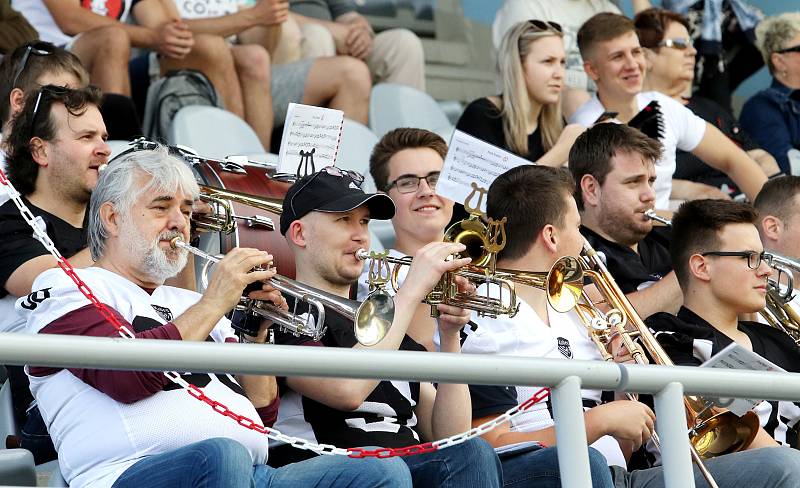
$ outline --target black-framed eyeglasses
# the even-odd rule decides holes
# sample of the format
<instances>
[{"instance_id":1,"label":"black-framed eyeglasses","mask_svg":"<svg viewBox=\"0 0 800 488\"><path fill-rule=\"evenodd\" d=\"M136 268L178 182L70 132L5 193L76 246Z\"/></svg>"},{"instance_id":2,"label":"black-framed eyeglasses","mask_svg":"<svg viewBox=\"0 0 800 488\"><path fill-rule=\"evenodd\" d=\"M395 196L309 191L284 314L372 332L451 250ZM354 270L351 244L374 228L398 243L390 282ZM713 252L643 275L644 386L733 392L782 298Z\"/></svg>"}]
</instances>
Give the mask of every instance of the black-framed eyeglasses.
<instances>
[{"instance_id":1,"label":"black-framed eyeglasses","mask_svg":"<svg viewBox=\"0 0 800 488\"><path fill-rule=\"evenodd\" d=\"M563 29L561 25L555 22L538 20L539 19L528 19L529 24L533 26L536 30L541 31L553 31L559 33L563 33Z\"/></svg>"},{"instance_id":2,"label":"black-framed eyeglasses","mask_svg":"<svg viewBox=\"0 0 800 488\"><path fill-rule=\"evenodd\" d=\"M425 180L430 189L434 191L440 175L440 171L434 171L425 176L405 175L399 177L388 184L387 191L394 187L401 193L412 193L418 190L421 180Z\"/></svg>"},{"instance_id":3,"label":"black-framed eyeglasses","mask_svg":"<svg viewBox=\"0 0 800 488\"><path fill-rule=\"evenodd\" d=\"M685 50L693 47L693 41L689 38L673 38L669 39L665 39L660 42L658 46L661 47L666 47L673 48L679 50Z\"/></svg>"},{"instance_id":4,"label":"black-framed eyeglasses","mask_svg":"<svg viewBox=\"0 0 800 488\"><path fill-rule=\"evenodd\" d=\"M313 180L323 172L330 175L339 177L348 178L360 188L363 184L364 178L362 174L355 171L342 169L335 166L325 166L306 180L303 184L292 196L289 203L292 213L296 214L293 204L295 197L301 193Z\"/></svg>"},{"instance_id":5,"label":"black-framed eyeglasses","mask_svg":"<svg viewBox=\"0 0 800 488\"><path fill-rule=\"evenodd\" d=\"M44 104L46 95L53 97L63 98L63 97L73 90L67 87L52 85L47 85L42 87L41 87L37 96L33 109L31 119L31 132L30 137L33 137L33 133L36 125L37 115L38 117L40 109Z\"/></svg>"},{"instance_id":6,"label":"black-framed eyeglasses","mask_svg":"<svg viewBox=\"0 0 800 488\"><path fill-rule=\"evenodd\" d=\"M769 261L769 256L766 252L746 251L731 251L727 252L723 251L714 251L710 252L706 252L699 254L702 256L735 257L746 259L749 268L754 270L759 268L762 262L763 261Z\"/></svg>"},{"instance_id":7,"label":"black-framed eyeglasses","mask_svg":"<svg viewBox=\"0 0 800 488\"><path fill-rule=\"evenodd\" d=\"M18 67L15 72L11 86L11 89L16 88L20 77L27 65L29 59L31 55L44 56L54 54L49 45L41 42L36 42L28 45L21 59Z\"/></svg>"},{"instance_id":8,"label":"black-framed eyeglasses","mask_svg":"<svg viewBox=\"0 0 800 488\"><path fill-rule=\"evenodd\" d=\"M779 50L776 51L776 53L783 54L793 52L800 52L800 45L795 45L797 46L793 46Z\"/></svg>"}]
</instances>

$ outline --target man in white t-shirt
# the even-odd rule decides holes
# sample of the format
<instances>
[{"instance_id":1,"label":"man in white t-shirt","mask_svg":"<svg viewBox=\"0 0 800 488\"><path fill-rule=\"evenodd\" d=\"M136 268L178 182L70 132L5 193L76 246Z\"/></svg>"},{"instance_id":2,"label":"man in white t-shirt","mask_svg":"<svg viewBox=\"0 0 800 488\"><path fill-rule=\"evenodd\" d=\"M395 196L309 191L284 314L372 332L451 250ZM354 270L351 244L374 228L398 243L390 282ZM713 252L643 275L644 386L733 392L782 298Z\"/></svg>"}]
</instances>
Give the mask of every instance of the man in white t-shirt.
<instances>
[{"instance_id":1,"label":"man in white t-shirt","mask_svg":"<svg viewBox=\"0 0 800 488\"><path fill-rule=\"evenodd\" d=\"M775 253L793 260L800 262L800 176L783 176L769 180L754 201L754 205L759 214L757 226L765 251ZM800 270L792 270L794 281L794 296L789 305L800 315L800 300L798 290L800 286ZM765 320L759 315L759 321Z\"/></svg>"},{"instance_id":2,"label":"man in white t-shirt","mask_svg":"<svg viewBox=\"0 0 800 488\"><path fill-rule=\"evenodd\" d=\"M369 462L343 457L325 456L279 469L267 467L268 438L254 429L245 428L169 380L163 373L30 366L27 370L32 390L59 454L60 470L70 486L126 487L217 486L245 487L336 486L410 486L408 475L401 460ZM180 272L187 263L187 251L170 246L174 237L188 241L193 202L200 192L189 167L162 147L155 150L133 152L119 159L103 171L90 201L89 246L95 266L76 271L96 297L136 339L237 342L225 313L237 305L246 285L274 277L275 269L268 269L273 257L265 251L236 247L217 266L205 295L164 285L164 281ZM116 325L99 312L60 268L40 274L34 285L35 293L18 301L18 309L28 314L27 327L31 333L119 337ZM279 400L276 381L273 376L237 376L197 372L180 374L182 378L209 397L259 425L271 425L277 417ZM275 288L265 284L248 295L287 308L285 300ZM264 320L256 336L241 336L248 342L264 343L270 323Z\"/></svg>"},{"instance_id":3,"label":"man in white t-shirt","mask_svg":"<svg viewBox=\"0 0 800 488\"><path fill-rule=\"evenodd\" d=\"M588 20L578 32L578 41L587 74L598 86L597 94L577 110L570 118L570 122L590 126L606 111L615 112L617 122L627 123L653 99L659 103L663 117L663 135L659 138L664 146L664 154L656 166L656 209L669 209L669 199L683 200L708 197L709 195L697 195L683 187L673 186L672 177L676 167L675 149L691 152L709 165L727 174L752 201L767 178L760 167L720 131L697 116L676 101L658 92L642 92L645 69L645 58L632 21L621 15L601 12ZM714 196L721 197L717 191Z\"/></svg>"},{"instance_id":4,"label":"man in white t-shirt","mask_svg":"<svg viewBox=\"0 0 800 488\"><path fill-rule=\"evenodd\" d=\"M392 221L396 237L394 247L388 250L391 257L413 256L426 244L443 240L445 228L452 217L453 202L437 195L435 189L447 150L447 143L437 134L423 129L399 128L385 134L373 149L370 161L370 171L377 188L391 198L396 208ZM429 350L433 350L433 336L436 329L436 322L430 315L430 306L420 303L408 330L408 335ZM358 280L358 299L363 300L368 293L368 266ZM404 266L400 274L400 285L405 277L408 267Z\"/></svg>"},{"instance_id":5,"label":"man in white t-shirt","mask_svg":"<svg viewBox=\"0 0 800 488\"><path fill-rule=\"evenodd\" d=\"M520 166L500 175L490 187L487 202L487 216L494 218L506 218L506 247L499 253L498 267L547 272L562 256L575 256L581 252L584 241L579 231L580 217L575 201L571 195L574 190L570 176L564 170L538 166ZM465 327L464 353L495 354L585 360L603 360L602 356L573 312L559 313L548 305L547 291L523 285L516 285L521 310L516 317L494 319L473 317L474 328ZM584 416L588 441L607 458L616 487L664 487L663 470L659 467L628 472L624 467L625 457L649 440L654 430L655 414L643 403L625 399L605 402L599 392L583 390L587 408ZM800 469L800 454L789 449L759 449L716 457L705 462L720 487L757 486L770 487L795 485L789 474ZM510 425L504 423L484 436L495 448L534 440L551 446L556 443L555 426L546 404L538 404ZM489 420L529 398L536 388L495 386L470 386L474 426ZM511 459L503 462L504 477L506 484L525 476L525 464ZM616 362L627 362L631 357L623 347L612 347L611 354ZM695 482L702 487L706 481L695 468ZM592 481L594 486L602 486L598 477Z\"/></svg>"},{"instance_id":6,"label":"man in white t-shirt","mask_svg":"<svg viewBox=\"0 0 800 488\"><path fill-rule=\"evenodd\" d=\"M566 67L564 79L566 89L562 94L562 104L565 117L569 117L578 107L587 101L596 90L594 82L588 77L583 68L583 63L577 42L577 32L583 23L597 13L606 12L621 13L617 5L609 0L568 0L555 2L551 0L505 0L496 15L492 27L493 46L496 53L499 48L503 37L514 24L531 19L555 22L562 26L566 53Z\"/></svg>"}]
</instances>

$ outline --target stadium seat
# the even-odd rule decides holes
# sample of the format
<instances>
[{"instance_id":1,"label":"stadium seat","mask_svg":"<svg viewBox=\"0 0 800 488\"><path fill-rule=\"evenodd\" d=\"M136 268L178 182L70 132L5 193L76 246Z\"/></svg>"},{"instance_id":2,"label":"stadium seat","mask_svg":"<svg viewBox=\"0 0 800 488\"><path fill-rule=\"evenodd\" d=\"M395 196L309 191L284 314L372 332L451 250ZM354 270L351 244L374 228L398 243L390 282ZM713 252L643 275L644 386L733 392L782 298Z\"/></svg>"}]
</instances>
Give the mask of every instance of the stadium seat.
<instances>
[{"instance_id":1,"label":"stadium seat","mask_svg":"<svg viewBox=\"0 0 800 488\"><path fill-rule=\"evenodd\" d=\"M0 485L7 486L37 486L37 479L33 456L30 451L23 449L0 449Z\"/></svg>"},{"instance_id":2,"label":"stadium seat","mask_svg":"<svg viewBox=\"0 0 800 488\"><path fill-rule=\"evenodd\" d=\"M227 156L234 155L263 154L267 153L256 134L246 122L234 114L223 109L207 106L187 106L178 111L170 126L168 137L168 144L188 146L193 149L202 157L217 159L223 159Z\"/></svg>"},{"instance_id":3,"label":"stadium seat","mask_svg":"<svg viewBox=\"0 0 800 488\"><path fill-rule=\"evenodd\" d=\"M9 381L4 381L2 387L0 390L0 441L4 447L6 438L8 435L17 435L17 428L15 418L10 385Z\"/></svg>"},{"instance_id":4,"label":"stadium seat","mask_svg":"<svg viewBox=\"0 0 800 488\"><path fill-rule=\"evenodd\" d=\"M369 117L371 129L379 138L391 130L401 127L412 127L426 129L436 133L449 140L449 136L452 132L453 126L437 102L428 94L407 86L396 84L382 83L373 87L371 96Z\"/></svg>"}]
</instances>

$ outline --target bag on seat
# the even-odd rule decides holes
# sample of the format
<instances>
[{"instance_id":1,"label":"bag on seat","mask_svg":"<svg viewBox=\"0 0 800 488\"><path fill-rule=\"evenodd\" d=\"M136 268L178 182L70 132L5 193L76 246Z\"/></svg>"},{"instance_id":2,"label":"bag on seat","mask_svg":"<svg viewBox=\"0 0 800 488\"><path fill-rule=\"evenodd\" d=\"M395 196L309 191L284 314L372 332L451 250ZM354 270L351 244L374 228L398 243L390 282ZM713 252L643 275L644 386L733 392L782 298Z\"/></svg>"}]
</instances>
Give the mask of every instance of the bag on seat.
<instances>
[{"instance_id":1,"label":"bag on seat","mask_svg":"<svg viewBox=\"0 0 800 488\"><path fill-rule=\"evenodd\" d=\"M164 77L152 83L148 91L143 131L148 140L166 141L169 127L177 111L185 106L196 105L223 107L218 95L211 81L201 71L186 69L169 71Z\"/></svg>"}]
</instances>

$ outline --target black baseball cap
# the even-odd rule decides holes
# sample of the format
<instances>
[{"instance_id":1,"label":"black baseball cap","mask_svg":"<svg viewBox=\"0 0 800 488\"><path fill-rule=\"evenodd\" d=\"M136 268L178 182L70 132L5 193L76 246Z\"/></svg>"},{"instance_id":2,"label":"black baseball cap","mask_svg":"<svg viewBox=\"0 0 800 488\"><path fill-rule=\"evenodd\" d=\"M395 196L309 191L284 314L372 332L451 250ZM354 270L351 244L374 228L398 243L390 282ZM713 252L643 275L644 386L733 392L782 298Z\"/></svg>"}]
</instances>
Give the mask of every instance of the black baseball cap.
<instances>
[{"instance_id":1,"label":"black baseball cap","mask_svg":"<svg viewBox=\"0 0 800 488\"><path fill-rule=\"evenodd\" d=\"M291 186L285 196L280 221L280 234L285 235L292 222L301 218L312 211L329 212L346 212L366 204L370 211L370 217L374 219L387 220L394 216L395 208L393 201L387 195L380 193L366 193L359 187L364 178L359 174L332 167L326 167L320 171L304 177L300 179Z\"/></svg>"}]
</instances>

